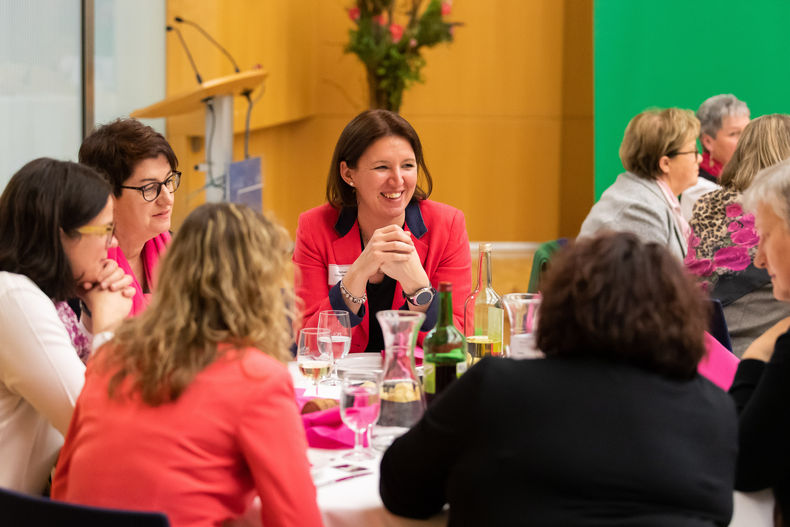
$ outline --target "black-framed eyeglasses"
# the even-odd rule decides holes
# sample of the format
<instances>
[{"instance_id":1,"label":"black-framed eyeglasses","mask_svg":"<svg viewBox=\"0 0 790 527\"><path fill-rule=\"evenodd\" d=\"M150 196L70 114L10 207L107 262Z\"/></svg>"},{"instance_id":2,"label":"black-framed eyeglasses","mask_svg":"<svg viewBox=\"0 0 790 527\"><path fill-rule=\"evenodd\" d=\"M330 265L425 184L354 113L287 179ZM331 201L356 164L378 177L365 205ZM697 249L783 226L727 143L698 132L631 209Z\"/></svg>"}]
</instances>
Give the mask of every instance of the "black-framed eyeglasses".
<instances>
[{"instance_id":1,"label":"black-framed eyeglasses","mask_svg":"<svg viewBox=\"0 0 790 527\"><path fill-rule=\"evenodd\" d=\"M669 157L674 157L679 155L694 154L695 156L695 160L696 158L700 158L703 156L700 152L696 150L691 150L693 151L675 152L671 152L667 154L665 154Z\"/></svg>"},{"instance_id":2,"label":"black-framed eyeglasses","mask_svg":"<svg viewBox=\"0 0 790 527\"><path fill-rule=\"evenodd\" d=\"M162 182L152 182L140 187L126 186L121 185L121 188L126 189L136 190L141 192L143 199L149 202L155 201L159 196L163 185L170 193L174 193L178 188L180 184L181 172L177 171L172 171L166 180Z\"/></svg>"},{"instance_id":3,"label":"black-framed eyeglasses","mask_svg":"<svg viewBox=\"0 0 790 527\"><path fill-rule=\"evenodd\" d=\"M109 248L112 243L112 239L114 235L115 227L114 222L103 225L86 225L75 229L75 231L81 234L84 234L100 236L106 236L106 247Z\"/></svg>"}]
</instances>

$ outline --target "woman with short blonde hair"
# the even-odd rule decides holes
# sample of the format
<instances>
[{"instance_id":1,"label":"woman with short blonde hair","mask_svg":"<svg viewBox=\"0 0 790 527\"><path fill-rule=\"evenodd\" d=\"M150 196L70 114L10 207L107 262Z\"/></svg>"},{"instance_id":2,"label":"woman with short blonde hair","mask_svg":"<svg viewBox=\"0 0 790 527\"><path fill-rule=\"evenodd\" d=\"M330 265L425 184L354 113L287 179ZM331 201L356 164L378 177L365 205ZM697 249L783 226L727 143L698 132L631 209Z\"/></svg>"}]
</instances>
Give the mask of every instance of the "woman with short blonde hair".
<instances>
[{"instance_id":1,"label":"woman with short blonde hair","mask_svg":"<svg viewBox=\"0 0 790 527\"><path fill-rule=\"evenodd\" d=\"M646 242L654 242L665 246L680 259L684 258L687 248L688 224L681 214L677 196L697 182L698 167L701 156L697 150L696 139L699 132L699 122L691 111L675 108L647 110L634 117L627 126L620 149L620 157L626 172L620 175L591 209L581 228L580 237L589 236L606 229L633 233Z\"/></svg>"},{"instance_id":2,"label":"woman with short blonde hair","mask_svg":"<svg viewBox=\"0 0 790 527\"><path fill-rule=\"evenodd\" d=\"M102 507L163 511L173 526L218 525L243 513L256 493L261 499L262 523L268 526L305 526L322 525L306 456L307 444L286 362L289 357L293 298L288 235L282 227L244 206L227 203L205 204L191 213L174 239L160 267L159 286L149 307L139 317L125 321L112 342L100 349L86 371L86 383L75 412L53 482L53 498Z\"/></svg>"},{"instance_id":3,"label":"woman with short blonde hair","mask_svg":"<svg viewBox=\"0 0 790 527\"><path fill-rule=\"evenodd\" d=\"M631 120L626 128L619 152L621 160L625 169L637 175L647 179L657 179L662 173L660 162L662 157L679 153L688 142L696 138L699 132L699 122L690 110L684 110L676 108L669 108L664 110L648 110L638 115Z\"/></svg>"}]
</instances>

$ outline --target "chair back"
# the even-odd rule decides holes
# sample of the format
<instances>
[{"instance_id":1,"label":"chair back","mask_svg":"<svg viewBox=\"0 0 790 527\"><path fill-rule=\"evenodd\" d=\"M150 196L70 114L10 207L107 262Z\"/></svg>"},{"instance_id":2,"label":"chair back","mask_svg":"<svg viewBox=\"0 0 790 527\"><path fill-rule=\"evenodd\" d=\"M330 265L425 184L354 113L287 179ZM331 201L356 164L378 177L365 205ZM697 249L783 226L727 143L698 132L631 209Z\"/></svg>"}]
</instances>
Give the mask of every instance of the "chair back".
<instances>
[{"instance_id":1,"label":"chair back","mask_svg":"<svg viewBox=\"0 0 790 527\"><path fill-rule=\"evenodd\" d=\"M170 527L169 521L164 514L156 512L142 512L90 507L57 501L42 497L31 496L4 488L0 488L0 517L3 525L19 527L36 527L40 526L55 527L77 526L84 527L110 526L115 527Z\"/></svg>"},{"instance_id":2,"label":"chair back","mask_svg":"<svg viewBox=\"0 0 790 527\"><path fill-rule=\"evenodd\" d=\"M567 244L568 238L560 238L542 243L538 248L533 256L532 266L530 276L527 293L539 293L541 279L547 268L552 255Z\"/></svg>"},{"instance_id":3,"label":"chair back","mask_svg":"<svg viewBox=\"0 0 790 527\"><path fill-rule=\"evenodd\" d=\"M733 351L731 340L721 301L715 298L711 298L711 316L709 328L710 334L721 344L731 352Z\"/></svg>"}]
</instances>

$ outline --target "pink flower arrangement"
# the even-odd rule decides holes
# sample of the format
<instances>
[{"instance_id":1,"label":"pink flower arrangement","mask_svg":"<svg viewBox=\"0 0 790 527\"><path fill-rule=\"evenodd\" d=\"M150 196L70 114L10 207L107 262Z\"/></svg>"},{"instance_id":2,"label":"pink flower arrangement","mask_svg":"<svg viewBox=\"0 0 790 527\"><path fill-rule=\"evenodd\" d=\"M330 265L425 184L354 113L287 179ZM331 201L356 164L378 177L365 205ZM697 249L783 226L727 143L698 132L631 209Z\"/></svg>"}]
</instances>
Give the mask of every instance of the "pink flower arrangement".
<instances>
[{"instance_id":1,"label":"pink flower arrangement","mask_svg":"<svg viewBox=\"0 0 790 527\"><path fill-rule=\"evenodd\" d=\"M451 12L452 0L354 0L353 7L346 10L354 25L349 31L349 42L344 51L356 54L366 69L370 107L398 111L402 101L403 92L415 82L422 82L421 70L426 62L420 51L423 47L429 47L453 41L453 28L461 23L447 20L446 16Z\"/></svg>"},{"instance_id":2,"label":"pink flower arrangement","mask_svg":"<svg viewBox=\"0 0 790 527\"><path fill-rule=\"evenodd\" d=\"M404 30L403 26L398 24L394 23L389 26L389 31L393 42L399 42L403 36Z\"/></svg>"}]
</instances>

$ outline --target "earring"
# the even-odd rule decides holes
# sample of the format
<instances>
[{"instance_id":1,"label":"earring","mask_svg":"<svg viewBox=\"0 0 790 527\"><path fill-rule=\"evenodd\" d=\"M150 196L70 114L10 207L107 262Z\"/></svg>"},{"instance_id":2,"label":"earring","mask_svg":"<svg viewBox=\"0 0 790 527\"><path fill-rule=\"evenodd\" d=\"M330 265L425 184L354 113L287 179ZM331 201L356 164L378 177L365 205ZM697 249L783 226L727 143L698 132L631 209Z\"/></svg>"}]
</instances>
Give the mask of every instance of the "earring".
<instances>
[{"instance_id":1,"label":"earring","mask_svg":"<svg viewBox=\"0 0 790 527\"><path fill-rule=\"evenodd\" d=\"M349 186L354 187L354 185L353 181L350 181L348 182Z\"/></svg>"}]
</instances>

